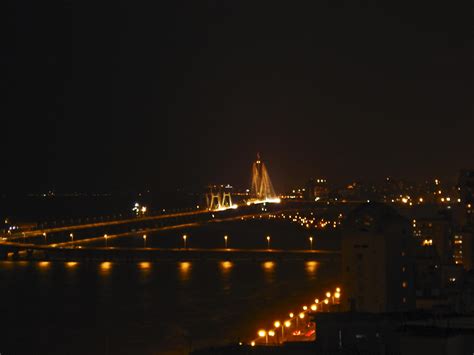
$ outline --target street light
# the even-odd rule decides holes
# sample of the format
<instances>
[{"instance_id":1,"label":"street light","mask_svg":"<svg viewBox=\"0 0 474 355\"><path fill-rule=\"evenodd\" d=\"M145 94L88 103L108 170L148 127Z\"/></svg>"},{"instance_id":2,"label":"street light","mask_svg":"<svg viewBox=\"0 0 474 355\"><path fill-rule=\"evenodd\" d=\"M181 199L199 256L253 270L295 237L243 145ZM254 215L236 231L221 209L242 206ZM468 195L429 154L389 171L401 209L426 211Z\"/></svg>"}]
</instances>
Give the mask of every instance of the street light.
<instances>
[{"instance_id":1,"label":"street light","mask_svg":"<svg viewBox=\"0 0 474 355\"><path fill-rule=\"evenodd\" d=\"M341 290L338 286L336 289L336 292L340 293L341 291Z\"/></svg>"},{"instance_id":2,"label":"street light","mask_svg":"<svg viewBox=\"0 0 474 355\"><path fill-rule=\"evenodd\" d=\"M273 330L269 330L268 333L268 334L270 337L274 337L275 336L275 332Z\"/></svg>"},{"instance_id":3,"label":"street light","mask_svg":"<svg viewBox=\"0 0 474 355\"><path fill-rule=\"evenodd\" d=\"M329 299L325 299L324 302L325 305L328 305L329 303ZM329 307L328 306L327 311L329 311Z\"/></svg>"},{"instance_id":4,"label":"street light","mask_svg":"<svg viewBox=\"0 0 474 355\"><path fill-rule=\"evenodd\" d=\"M283 340L284 332L284 328L283 324L279 323L281 322L277 320L277 321L274 322L274 325L277 330L281 325L282 331L282 342Z\"/></svg>"},{"instance_id":5,"label":"street light","mask_svg":"<svg viewBox=\"0 0 474 355\"><path fill-rule=\"evenodd\" d=\"M69 236L71 239L72 242L74 237L73 233L70 233Z\"/></svg>"},{"instance_id":6,"label":"street light","mask_svg":"<svg viewBox=\"0 0 474 355\"><path fill-rule=\"evenodd\" d=\"M47 239L47 235L44 231L42 234L44 237L45 243L46 245Z\"/></svg>"},{"instance_id":7,"label":"street light","mask_svg":"<svg viewBox=\"0 0 474 355\"><path fill-rule=\"evenodd\" d=\"M306 305L302 307L305 312L308 308Z\"/></svg>"},{"instance_id":8,"label":"street light","mask_svg":"<svg viewBox=\"0 0 474 355\"><path fill-rule=\"evenodd\" d=\"M225 244L225 249L227 249L228 236L226 235L224 236Z\"/></svg>"},{"instance_id":9,"label":"street light","mask_svg":"<svg viewBox=\"0 0 474 355\"><path fill-rule=\"evenodd\" d=\"M265 344L268 344L268 335L266 331L264 330L259 330L258 332L258 336L262 338L265 337Z\"/></svg>"},{"instance_id":10,"label":"street light","mask_svg":"<svg viewBox=\"0 0 474 355\"><path fill-rule=\"evenodd\" d=\"M317 297L315 300L316 305L317 304L319 304L319 300Z\"/></svg>"},{"instance_id":11,"label":"street light","mask_svg":"<svg viewBox=\"0 0 474 355\"><path fill-rule=\"evenodd\" d=\"M294 316L294 315L291 311L289 314L290 319L291 318L295 317Z\"/></svg>"},{"instance_id":12,"label":"street light","mask_svg":"<svg viewBox=\"0 0 474 355\"><path fill-rule=\"evenodd\" d=\"M144 243L144 247L146 247L146 242L147 236L145 233L143 236Z\"/></svg>"},{"instance_id":13,"label":"street light","mask_svg":"<svg viewBox=\"0 0 474 355\"><path fill-rule=\"evenodd\" d=\"M317 306L318 305L315 304L311 305L311 309L312 311L316 311L317 310Z\"/></svg>"},{"instance_id":14,"label":"street light","mask_svg":"<svg viewBox=\"0 0 474 355\"><path fill-rule=\"evenodd\" d=\"M187 235L183 235L183 238L182 236L184 244L184 248L186 249Z\"/></svg>"},{"instance_id":15,"label":"street light","mask_svg":"<svg viewBox=\"0 0 474 355\"><path fill-rule=\"evenodd\" d=\"M310 250L314 249L313 248L313 238L311 237L309 237L310 245Z\"/></svg>"},{"instance_id":16,"label":"street light","mask_svg":"<svg viewBox=\"0 0 474 355\"><path fill-rule=\"evenodd\" d=\"M283 323L285 324L281 326L282 330L282 343L284 340L284 329L285 327L288 328L291 326L291 322L288 320Z\"/></svg>"},{"instance_id":17,"label":"street light","mask_svg":"<svg viewBox=\"0 0 474 355\"><path fill-rule=\"evenodd\" d=\"M105 246L107 249L107 243L108 235L106 234L104 234L105 242Z\"/></svg>"},{"instance_id":18,"label":"street light","mask_svg":"<svg viewBox=\"0 0 474 355\"><path fill-rule=\"evenodd\" d=\"M267 248L270 249L270 236L268 236L266 237L267 241Z\"/></svg>"}]
</instances>

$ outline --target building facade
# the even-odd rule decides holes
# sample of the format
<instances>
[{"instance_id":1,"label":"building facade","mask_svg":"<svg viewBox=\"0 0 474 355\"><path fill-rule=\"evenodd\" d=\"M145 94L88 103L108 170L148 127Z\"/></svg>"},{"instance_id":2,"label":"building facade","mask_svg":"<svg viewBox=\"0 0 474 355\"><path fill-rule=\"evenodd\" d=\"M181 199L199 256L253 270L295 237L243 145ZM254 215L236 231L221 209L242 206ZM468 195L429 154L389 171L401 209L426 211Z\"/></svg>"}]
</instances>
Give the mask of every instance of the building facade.
<instances>
[{"instance_id":1,"label":"building facade","mask_svg":"<svg viewBox=\"0 0 474 355\"><path fill-rule=\"evenodd\" d=\"M373 313L409 311L415 308L414 261L414 246L410 222L398 214L393 208L381 203L367 203L362 205L349 214L344 223L342 242L342 278L345 292L342 301L342 308L347 311L368 312Z\"/></svg>"}]
</instances>

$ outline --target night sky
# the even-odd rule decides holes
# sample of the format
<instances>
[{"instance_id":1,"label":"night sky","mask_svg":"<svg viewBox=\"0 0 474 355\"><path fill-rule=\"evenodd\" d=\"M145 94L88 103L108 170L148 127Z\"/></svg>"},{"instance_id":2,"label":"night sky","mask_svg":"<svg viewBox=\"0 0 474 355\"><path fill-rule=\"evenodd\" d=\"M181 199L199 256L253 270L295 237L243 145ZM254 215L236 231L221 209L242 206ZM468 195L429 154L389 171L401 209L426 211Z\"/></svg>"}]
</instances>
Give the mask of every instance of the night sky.
<instances>
[{"instance_id":1,"label":"night sky","mask_svg":"<svg viewBox=\"0 0 474 355\"><path fill-rule=\"evenodd\" d=\"M9 36L2 45L1 64L5 75L0 80L2 91L2 183L0 191L40 191L53 188L64 191L114 191L138 188L165 190L180 186L198 187L211 183L229 183L244 187L249 183L251 162L260 151L278 191L303 183L310 177L323 176L338 183L355 179L377 180L387 175L417 179L434 177L455 178L460 167L474 168L472 2L453 2L443 8L435 2L413 1L408 5L386 5L384 1L318 1L296 2L230 1L50 1L44 2L19 0L11 3L7 24Z\"/></svg>"}]
</instances>

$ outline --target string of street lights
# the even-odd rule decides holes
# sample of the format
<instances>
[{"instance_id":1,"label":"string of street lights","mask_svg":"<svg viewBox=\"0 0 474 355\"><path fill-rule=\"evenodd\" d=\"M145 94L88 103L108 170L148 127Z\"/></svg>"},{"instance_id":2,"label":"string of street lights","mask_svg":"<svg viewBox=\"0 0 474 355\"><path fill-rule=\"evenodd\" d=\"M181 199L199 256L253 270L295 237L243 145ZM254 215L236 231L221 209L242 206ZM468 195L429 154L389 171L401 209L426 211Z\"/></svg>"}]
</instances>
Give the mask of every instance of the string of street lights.
<instances>
[{"instance_id":1,"label":"string of street lights","mask_svg":"<svg viewBox=\"0 0 474 355\"><path fill-rule=\"evenodd\" d=\"M183 247L185 249L187 249L188 245L188 236L189 235L186 234L182 235ZM229 249L228 244L230 239L228 235L224 235L224 247L225 249ZM267 249L271 249L271 236L267 235L265 238L267 246ZM114 236L109 236L108 234L104 234L103 236L106 249L108 246L108 239L110 239ZM309 245L309 249L313 251L313 242L314 238L310 235L308 238ZM147 248L147 234L143 234L142 236L143 242L143 247ZM74 234L70 232L69 237L71 242L75 241L74 240ZM45 243L47 243L47 234L43 232L44 242Z\"/></svg>"},{"instance_id":2,"label":"string of street lights","mask_svg":"<svg viewBox=\"0 0 474 355\"><path fill-rule=\"evenodd\" d=\"M281 322L278 320L274 321L273 328L267 329L260 329L257 333L258 337L250 342L250 346L261 345L265 345L282 343L285 338L285 328L287 333L294 324L295 328L294 332L298 332L302 322L307 318L307 313L319 311L329 311L330 303L333 305L339 303L341 295L341 290L338 286L333 293L327 291L323 300L316 298L309 308L306 304L301 307L302 311L295 313L290 311L288 315L289 319ZM279 330L281 330L281 340L279 337ZM273 341L269 341L269 339L274 339L277 338ZM296 334L301 336L301 333Z\"/></svg>"}]
</instances>

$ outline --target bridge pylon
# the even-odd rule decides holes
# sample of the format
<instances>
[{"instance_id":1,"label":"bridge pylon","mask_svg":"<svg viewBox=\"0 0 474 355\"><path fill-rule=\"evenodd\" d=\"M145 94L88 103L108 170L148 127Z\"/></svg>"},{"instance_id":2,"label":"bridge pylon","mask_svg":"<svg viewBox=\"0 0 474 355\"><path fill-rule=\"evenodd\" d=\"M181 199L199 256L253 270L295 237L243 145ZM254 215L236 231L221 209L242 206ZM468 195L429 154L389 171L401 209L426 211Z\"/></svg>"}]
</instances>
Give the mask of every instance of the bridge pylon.
<instances>
[{"instance_id":1,"label":"bridge pylon","mask_svg":"<svg viewBox=\"0 0 474 355\"><path fill-rule=\"evenodd\" d=\"M231 195L230 191L225 191L222 193L222 197L221 204L224 208L225 207L229 208L233 206L232 201Z\"/></svg>"},{"instance_id":2,"label":"bridge pylon","mask_svg":"<svg viewBox=\"0 0 474 355\"><path fill-rule=\"evenodd\" d=\"M222 203L221 194L219 190L217 192L214 190L215 186L210 186L209 188L209 192L206 196L207 204L209 210L216 210L221 208L222 207Z\"/></svg>"}]
</instances>

